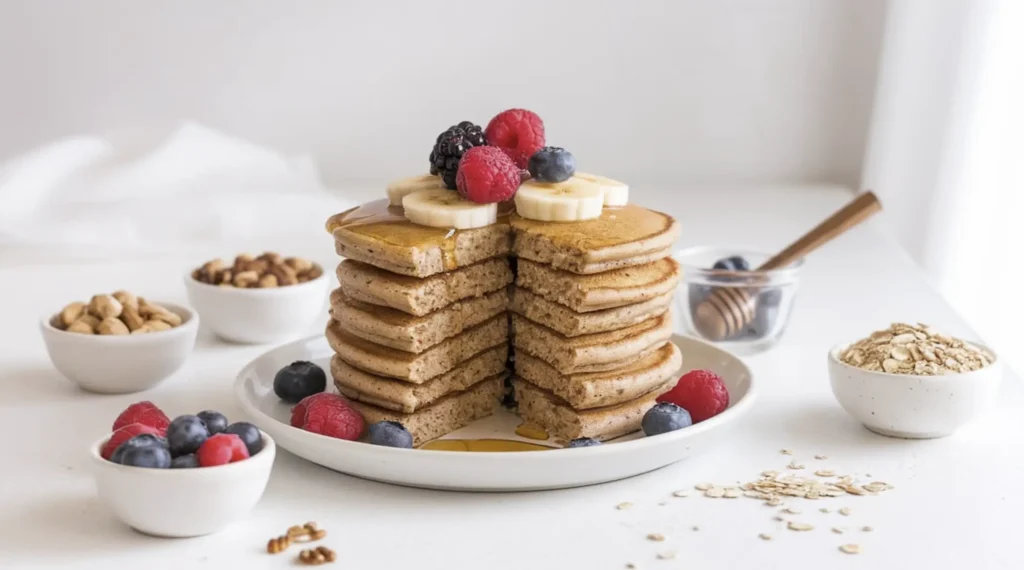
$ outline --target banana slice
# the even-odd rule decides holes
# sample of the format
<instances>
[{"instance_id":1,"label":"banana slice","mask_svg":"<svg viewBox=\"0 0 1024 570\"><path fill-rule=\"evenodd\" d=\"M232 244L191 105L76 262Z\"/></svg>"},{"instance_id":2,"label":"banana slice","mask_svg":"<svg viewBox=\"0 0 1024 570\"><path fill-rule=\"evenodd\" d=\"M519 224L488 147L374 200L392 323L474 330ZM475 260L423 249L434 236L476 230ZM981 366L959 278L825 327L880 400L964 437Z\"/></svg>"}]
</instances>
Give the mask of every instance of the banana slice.
<instances>
[{"instance_id":1,"label":"banana slice","mask_svg":"<svg viewBox=\"0 0 1024 570\"><path fill-rule=\"evenodd\" d=\"M391 206L401 206L403 198L409 194L420 190L437 189L445 188L444 183L440 177L435 175L425 174L424 175L414 176L401 179L390 182L387 187L387 194Z\"/></svg>"},{"instance_id":2,"label":"banana slice","mask_svg":"<svg viewBox=\"0 0 1024 570\"><path fill-rule=\"evenodd\" d=\"M576 172L574 177L596 184L601 187L604 192L604 206L624 206L628 204L629 192L629 187L624 183L605 177L587 173Z\"/></svg>"},{"instance_id":3,"label":"banana slice","mask_svg":"<svg viewBox=\"0 0 1024 570\"><path fill-rule=\"evenodd\" d=\"M552 183L530 180L522 183L515 196L516 213L525 218L542 221L553 221L564 222L599 218L602 212L604 193L601 187L591 182L576 178L571 178L567 181Z\"/></svg>"},{"instance_id":4,"label":"banana slice","mask_svg":"<svg viewBox=\"0 0 1024 570\"><path fill-rule=\"evenodd\" d=\"M444 189L430 189L416 191L406 195L402 200L405 217L413 223L426 226L443 228L468 229L484 227L495 223L497 218L497 203L481 204L464 199L457 192Z\"/></svg>"}]
</instances>

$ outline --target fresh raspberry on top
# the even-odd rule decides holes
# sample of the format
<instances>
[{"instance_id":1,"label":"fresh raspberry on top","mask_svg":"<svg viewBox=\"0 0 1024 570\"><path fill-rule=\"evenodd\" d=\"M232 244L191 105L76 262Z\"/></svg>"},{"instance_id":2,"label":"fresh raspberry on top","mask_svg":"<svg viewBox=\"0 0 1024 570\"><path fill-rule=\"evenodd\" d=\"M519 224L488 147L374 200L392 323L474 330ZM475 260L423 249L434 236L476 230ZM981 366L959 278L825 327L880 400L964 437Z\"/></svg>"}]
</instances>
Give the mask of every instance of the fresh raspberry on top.
<instances>
[{"instance_id":1,"label":"fresh raspberry on top","mask_svg":"<svg viewBox=\"0 0 1024 570\"><path fill-rule=\"evenodd\" d=\"M545 146L545 132L543 122L539 116L531 111L523 109L512 109L501 112L488 123L485 132L486 139L490 145L498 147L507 154L520 169L527 169L529 158L541 148Z\"/></svg>"},{"instance_id":2,"label":"fresh raspberry on top","mask_svg":"<svg viewBox=\"0 0 1024 570\"><path fill-rule=\"evenodd\" d=\"M719 414L728 407L729 396L720 376L709 370L693 370L683 375L672 390L656 398L658 402L671 402L685 409L690 413L693 423L698 423Z\"/></svg>"},{"instance_id":3,"label":"fresh raspberry on top","mask_svg":"<svg viewBox=\"0 0 1024 570\"><path fill-rule=\"evenodd\" d=\"M112 431L116 431L120 428L131 424L138 423L149 426L157 430L159 436L164 436L170 421L166 414L150 401L142 401L131 405L122 412L117 418L113 424Z\"/></svg>"},{"instance_id":4,"label":"fresh raspberry on top","mask_svg":"<svg viewBox=\"0 0 1024 570\"><path fill-rule=\"evenodd\" d=\"M145 434L149 434L162 437L163 433L155 428L139 423L133 423L121 427L115 430L101 449L101 456L108 461L119 446L130 439L138 435Z\"/></svg>"},{"instance_id":5,"label":"fresh raspberry on top","mask_svg":"<svg viewBox=\"0 0 1024 570\"><path fill-rule=\"evenodd\" d=\"M196 452L196 457L201 467L207 467L223 465L250 458L246 445L240 437L234 434L220 433L206 439Z\"/></svg>"},{"instance_id":6,"label":"fresh raspberry on top","mask_svg":"<svg viewBox=\"0 0 1024 570\"><path fill-rule=\"evenodd\" d=\"M346 400L339 395L328 393L320 393L306 397L292 410L291 425L311 432L340 439L355 441L362 435L364 428L364 421L360 413L352 408Z\"/></svg>"},{"instance_id":7,"label":"fresh raspberry on top","mask_svg":"<svg viewBox=\"0 0 1024 570\"><path fill-rule=\"evenodd\" d=\"M520 170L502 150L488 146L469 148L460 161L456 181L459 194L475 203L492 203L505 201L511 199L518 189L520 181Z\"/></svg>"}]
</instances>

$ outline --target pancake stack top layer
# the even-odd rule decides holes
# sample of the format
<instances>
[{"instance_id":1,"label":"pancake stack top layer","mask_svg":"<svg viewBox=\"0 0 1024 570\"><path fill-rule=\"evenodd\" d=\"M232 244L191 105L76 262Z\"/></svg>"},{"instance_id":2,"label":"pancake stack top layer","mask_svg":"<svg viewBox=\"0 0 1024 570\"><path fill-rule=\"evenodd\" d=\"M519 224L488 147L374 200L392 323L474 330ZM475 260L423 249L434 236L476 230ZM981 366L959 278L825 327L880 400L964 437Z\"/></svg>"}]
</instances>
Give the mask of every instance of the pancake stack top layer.
<instances>
[{"instance_id":1,"label":"pancake stack top layer","mask_svg":"<svg viewBox=\"0 0 1024 570\"><path fill-rule=\"evenodd\" d=\"M389 207L385 199L331 217L326 227L334 236L337 252L347 258L337 268L340 287L331 294L327 339L335 354L330 367L338 391L348 398L369 423L385 420L399 421L412 433L417 446L492 413L503 391L508 353L508 287L514 278L507 259L511 246L509 224L496 224L473 230L455 231L420 226L406 220L400 207Z\"/></svg>"},{"instance_id":2,"label":"pancake stack top layer","mask_svg":"<svg viewBox=\"0 0 1024 570\"><path fill-rule=\"evenodd\" d=\"M678 224L669 216L631 205L604 209L599 219L567 223L541 222L512 215L513 252L518 258L518 273L510 307L515 351L515 391L520 416L563 441L586 436L604 441L638 430L644 413L655 404L655 398L672 387L682 359L679 350L669 340L673 331L669 309L681 271L669 254L679 232Z\"/></svg>"}]
</instances>

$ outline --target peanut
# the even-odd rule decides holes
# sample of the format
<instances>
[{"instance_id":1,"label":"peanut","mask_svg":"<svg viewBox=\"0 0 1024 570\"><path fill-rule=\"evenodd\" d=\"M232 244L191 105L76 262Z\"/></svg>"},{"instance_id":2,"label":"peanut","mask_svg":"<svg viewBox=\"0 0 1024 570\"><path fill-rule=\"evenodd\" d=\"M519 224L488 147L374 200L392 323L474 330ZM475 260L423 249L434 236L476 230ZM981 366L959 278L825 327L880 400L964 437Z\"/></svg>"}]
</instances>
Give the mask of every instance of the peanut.
<instances>
[{"instance_id":1,"label":"peanut","mask_svg":"<svg viewBox=\"0 0 1024 570\"><path fill-rule=\"evenodd\" d=\"M92 297L89 304L89 312L93 315L101 319L117 317L121 314L123 308L120 302L111 295L101 294Z\"/></svg>"},{"instance_id":2,"label":"peanut","mask_svg":"<svg viewBox=\"0 0 1024 570\"><path fill-rule=\"evenodd\" d=\"M314 266L311 261L301 258L291 257L284 260L284 264L288 265L298 273L302 273L307 271Z\"/></svg>"},{"instance_id":3,"label":"peanut","mask_svg":"<svg viewBox=\"0 0 1024 570\"><path fill-rule=\"evenodd\" d=\"M247 270L238 273L234 276L233 283L235 287L246 288L256 284L260 277L257 271Z\"/></svg>"},{"instance_id":4,"label":"peanut","mask_svg":"<svg viewBox=\"0 0 1024 570\"><path fill-rule=\"evenodd\" d=\"M124 304L121 319L130 331L134 332L140 328L145 324L146 320L139 314L137 305L133 306L128 304Z\"/></svg>"},{"instance_id":5,"label":"peanut","mask_svg":"<svg viewBox=\"0 0 1024 570\"><path fill-rule=\"evenodd\" d=\"M95 320L95 317L88 315L88 319L84 317L76 321L67 327L66 331L70 332L84 334L95 334L95 327L89 319Z\"/></svg>"},{"instance_id":6,"label":"peanut","mask_svg":"<svg viewBox=\"0 0 1024 570\"><path fill-rule=\"evenodd\" d=\"M291 545L291 538L286 535L278 537L268 540L267 551L270 554L280 553L286 549Z\"/></svg>"},{"instance_id":7,"label":"peanut","mask_svg":"<svg viewBox=\"0 0 1024 570\"><path fill-rule=\"evenodd\" d=\"M335 552L323 546L316 547L318 548L304 550L300 552L299 557L300 562L307 565L319 565L336 561L336 556Z\"/></svg>"},{"instance_id":8,"label":"peanut","mask_svg":"<svg viewBox=\"0 0 1024 570\"><path fill-rule=\"evenodd\" d=\"M273 273L269 274L266 274L259 279L257 286L261 288L273 288L278 286L277 277Z\"/></svg>"},{"instance_id":9,"label":"peanut","mask_svg":"<svg viewBox=\"0 0 1024 570\"><path fill-rule=\"evenodd\" d=\"M298 283L297 273L293 268L287 265L278 265L271 268L270 271L276 278L279 284L283 286L286 285L293 285Z\"/></svg>"},{"instance_id":10,"label":"peanut","mask_svg":"<svg viewBox=\"0 0 1024 570\"><path fill-rule=\"evenodd\" d=\"M129 329L121 320L116 317L108 317L101 321L96 329L97 332L102 335L126 335L130 333Z\"/></svg>"},{"instance_id":11,"label":"peanut","mask_svg":"<svg viewBox=\"0 0 1024 570\"><path fill-rule=\"evenodd\" d=\"M137 312L139 307L139 299L133 294L124 290L120 290L113 293L112 297L122 304L122 308L128 308L130 307Z\"/></svg>"},{"instance_id":12,"label":"peanut","mask_svg":"<svg viewBox=\"0 0 1024 570\"><path fill-rule=\"evenodd\" d=\"M67 328L82 316L87 309L87 304L80 302L73 302L66 306L61 312L59 318L62 328Z\"/></svg>"}]
</instances>

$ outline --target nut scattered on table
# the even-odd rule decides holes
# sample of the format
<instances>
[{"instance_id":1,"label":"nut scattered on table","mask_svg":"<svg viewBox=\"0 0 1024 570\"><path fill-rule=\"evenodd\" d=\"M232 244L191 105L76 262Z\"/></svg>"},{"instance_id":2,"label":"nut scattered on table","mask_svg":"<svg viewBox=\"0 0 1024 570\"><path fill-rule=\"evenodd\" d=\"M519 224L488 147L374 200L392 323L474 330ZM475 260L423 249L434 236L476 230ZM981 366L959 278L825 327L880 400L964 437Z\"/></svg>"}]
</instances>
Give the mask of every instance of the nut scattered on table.
<instances>
[{"instance_id":1,"label":"nut scattered on table","mask_svg":"<svg viewBox=\"0 0 1024 570\"><path fill-rule=\"evenodd\" d=\"M239 254L230 266L220 259L215 259L207 262L193 271L192 277L199 282L227 287L246 288L272 288L298 284L316 279L323 274L322 267L306 259L296 257L282 258L278 253L267 252L257 257L246 254Z\"/></svg>"},{"instance_id":2,"label":"nut scattered on table","mask_svg":"<svg viewBox=\"0 0 1024 570\"><path fill-rule=\"evenodd\" d=\"M945 335L924 324L893 323L889 328L877 331L847 347L840 355L841 361L852 366L869 371L880 371L895 374L931 376L975 371L990 365L995 357L989 352L962 340Z\"/></svg>"},{"instance_id":3,"label":"nut scattered on table","mask_svg":"<svg viewBox=\"0 0 1024 570\"><path fill-rule=\"evenodd\" d=\"M334 551L324 546L319 546L313 549L302 550L299 555L300 562L306 565L319 565L327 563L333 563L336 559L336 555Z\"/></svg>"},{"instance_id":4,"label":"nut scattered on table","mask_svg":"<svg viewBox=\"0 0 1024 570\"><path fill-rule=\"evenodd\" d=\"M73 302L67 305L51 320L51 324L57 328L70 332L82 334L117 335L141 334L165 330L182 325L181 317L162 306L149 302L126 291L121 290L110 294L95 294L88 303L80 302Z\"/></svg>"}]
</instances>

